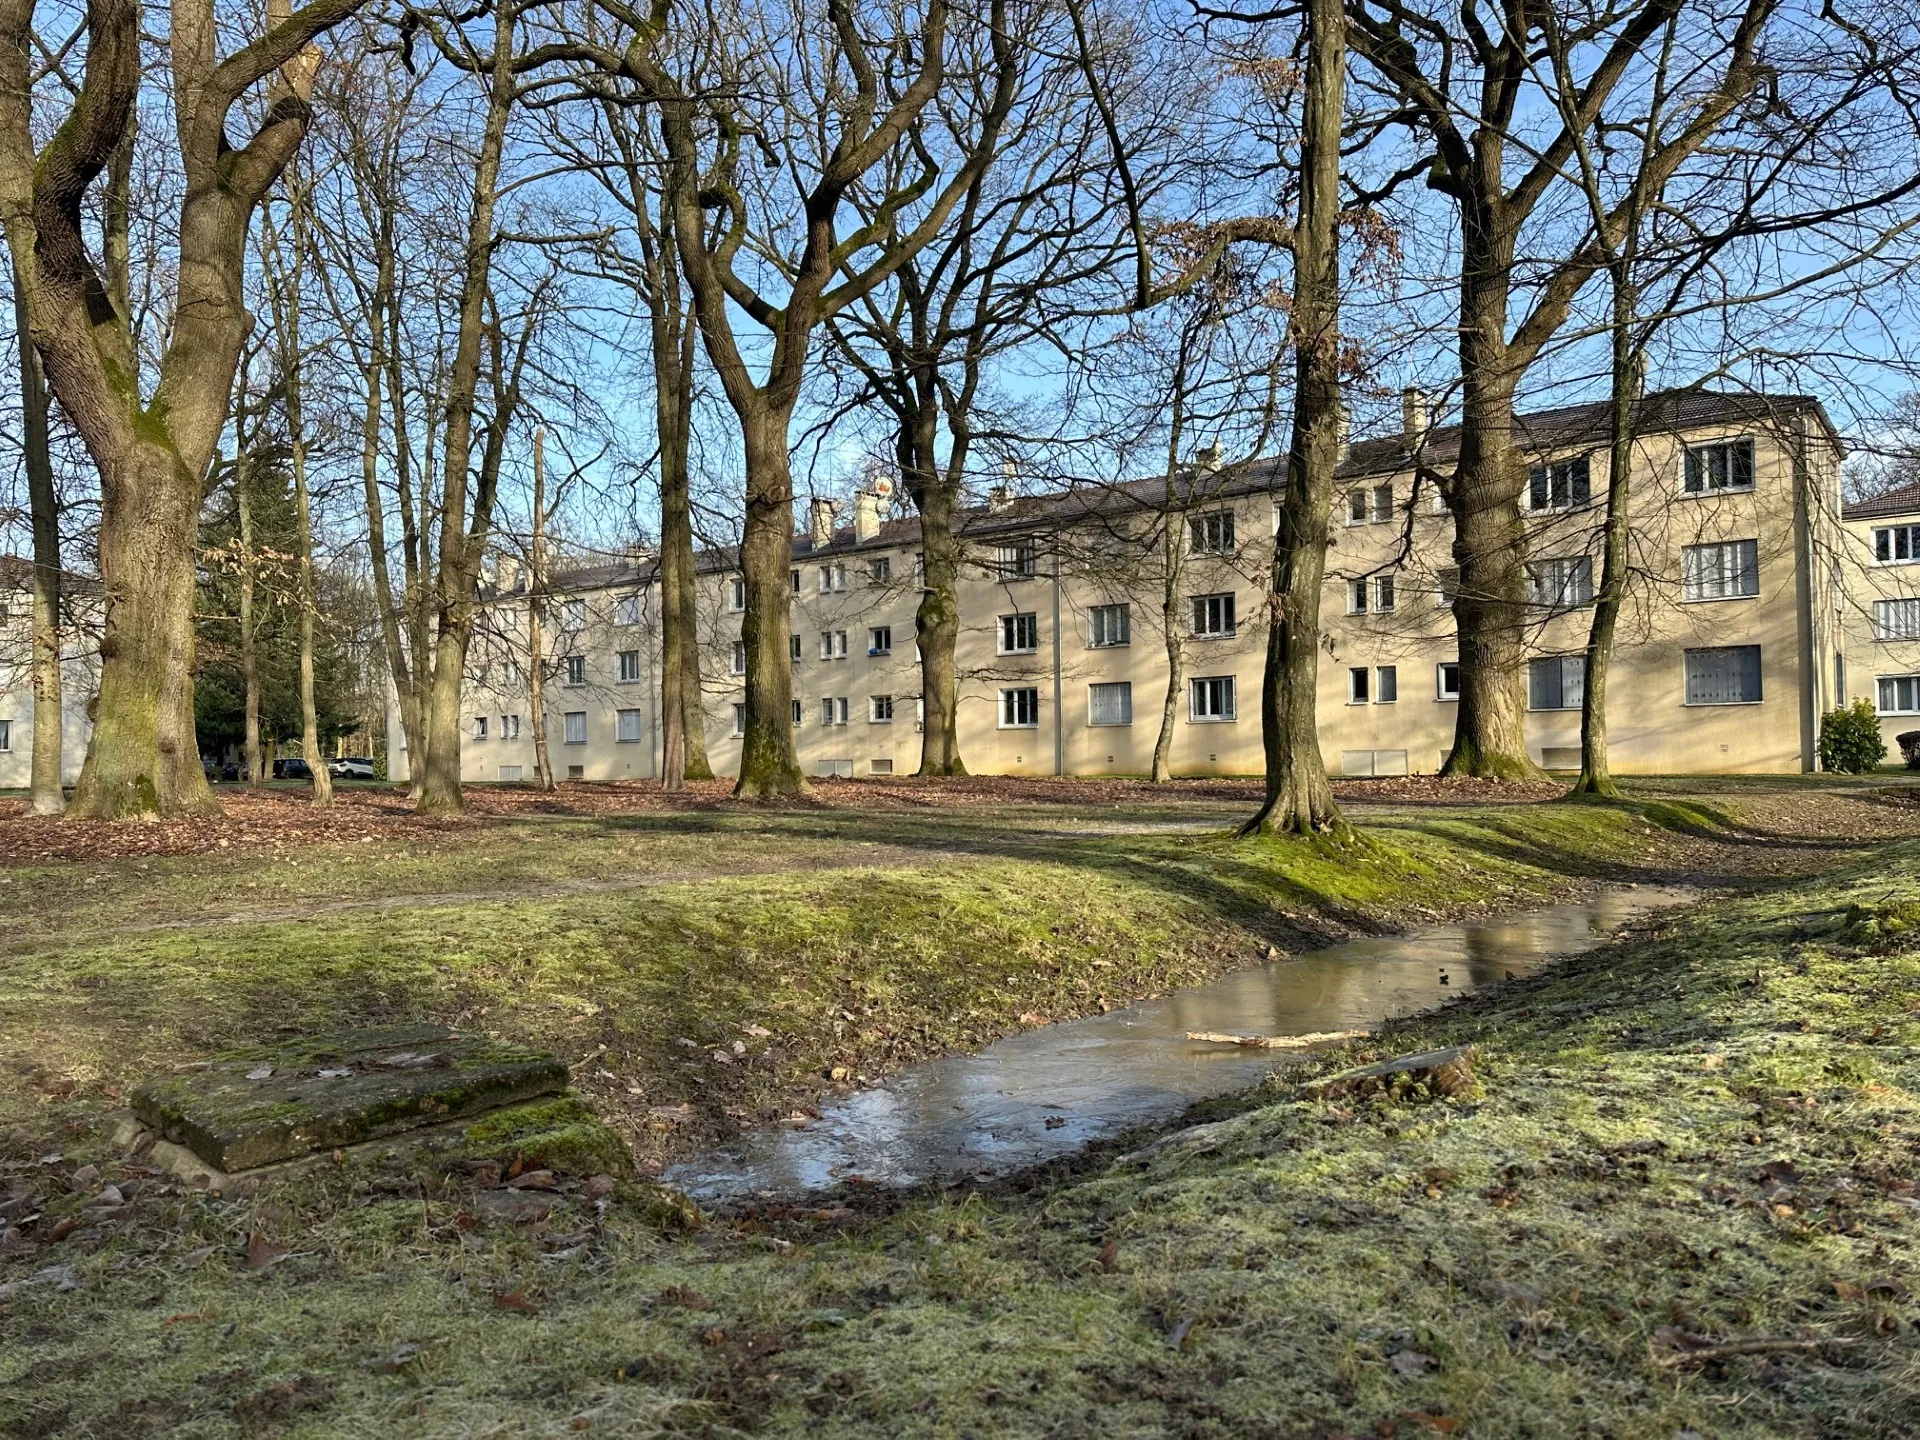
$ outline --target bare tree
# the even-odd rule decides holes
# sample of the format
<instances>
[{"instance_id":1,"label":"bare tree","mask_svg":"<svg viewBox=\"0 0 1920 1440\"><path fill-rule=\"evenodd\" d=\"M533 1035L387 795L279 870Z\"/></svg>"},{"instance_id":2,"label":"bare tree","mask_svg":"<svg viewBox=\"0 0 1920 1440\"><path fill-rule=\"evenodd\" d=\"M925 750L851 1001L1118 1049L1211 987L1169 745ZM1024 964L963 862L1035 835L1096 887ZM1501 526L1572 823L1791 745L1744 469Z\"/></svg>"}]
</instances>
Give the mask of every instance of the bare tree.
<instances>
[{"instance_id":1,"label":"bare tree","mask_svg":"<svg viewBox=\"0 0 1920 1440\"><path fill-rule=\"evenodd\" d=\"M286 0L270 0L265 31L221 60L212 0L173 0L169 36L181 192L174 305L151 396L144 395L131 327L85 244L81 202L128 136L141 86L139 9L127 0L88 0L86 57L78 96L45 146L34 145L31 52L35 0L0 2L0 210L32 333L52 389L99 470L102 495L99 558L107 609L93 738L74 798L73 813L98 818L206 811L215 807L197 755L192 697L195 526L249 323L242 283L251 215L296 151L310 123L308 96L319 57L311 42L355 11L361 0L317 0L290 14ZM268 93L263 118L252 136L236 148L227 138L232 107L264 82Z\"/></svg>"},{"instance_id":2,"label":"bare tree","mask_svg":"<svg viewBox=\"0 0 1920 1440\"><path fill-rule=\"evenodd\" d=\"M58 816L66 808L62 775L64 734L61 653L61 564L58 499L54 476L50 431L50 401L28 328L23 287L15 273L14 307L20 371L23 463L27 475L33 551L30 607L33 732L30 765L30 810L38 816Z\"/></svg>"}]
</instances>

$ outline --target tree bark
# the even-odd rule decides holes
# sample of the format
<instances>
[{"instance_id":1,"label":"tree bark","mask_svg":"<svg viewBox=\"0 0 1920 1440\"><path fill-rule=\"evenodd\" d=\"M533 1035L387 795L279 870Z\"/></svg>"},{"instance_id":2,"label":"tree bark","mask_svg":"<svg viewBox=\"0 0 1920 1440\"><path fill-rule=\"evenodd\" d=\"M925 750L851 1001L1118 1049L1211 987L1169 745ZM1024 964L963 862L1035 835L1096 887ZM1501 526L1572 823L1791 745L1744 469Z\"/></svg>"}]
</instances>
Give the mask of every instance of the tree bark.
<instances>
[{"instance_id":1,"label":"tree bark","mask_svg":"<svg viewBox=\"0 0 1920 1440\"><path fill-rule=\"evenodd\" d=\"M544 625L547 578L545 520L544 430L536 429L533 440L534 470L533 521L529 562L528 635L527 655L530 719L536 763L536 781L539 789L550 792L558 788L551 763L546 721L544 688L545 680Z\"/></svg>"},{"instance_id":2,"label":"tree bark","mask_svg":"<svg viewBox=\"0 0 1920 1440\"><path fill-rule=\"evenodd\" d=\"M1345 85L1345 19L1341 0L1308 0L1306 69L1300 169L1301 188L1294 244L1294 290L1290 321L1296 353L1296 397L1286 490L1281 496L1272 570L1270 627L1262 693L1262 734L1266 765L1265 800L1241 833L1341 834L1349 829L1334 799L1324 766L1317 726L1317 670L1320 634L1319 611L1342 425L1339 362L1340 273L1339 269L1340 151Z\"/></svg>"},{"instance_id":3,"label":"tree bark","mask_svg":"<svg viewBox=\"0 0 1920 1440\"><path fill-rule=\"evenodd\" d=\"M244 450L237 458L234 482L240 537L240 565L238 614L244 694L243 701L243 756L248 787L257 790L265 787L265 779L260 720L260 700L254 608L256 565L251 504L252 456Z\"/></svg>"},{"instance_id":4,"label":"tree bark","mask_svg":"<svg viewBox=\"0 0 1920 1440\"><path fill-rule=\"evenodd\" d=\"M790 662L792 537L792 488L787 436L792 411L762 401L749 405L741 417L746 465L746 512L741 554L746 596L742 633L747 662L746 725L735 797L749 799L798 794L807 789L792 746L792 671Z\"/></svg>"},{"instance_id":5,"label":"tree bark","mask_svg":"<svg viewBox=\"0 0 1920 1440\"><path fill-rule=\"evenodd\" d=\"M710 780L714 776L707 756L700 667L689 465L693 351L696 320L683 306L672 251L652 251L657 277L651 315L660 473L663 790L682 790L687 779Z\"/></svg>"},{"instance_id":6,"label":"tree bark","mask_svg":"<svg viewBox=\"0 0 1920 1440\"><path fill-rule=\"evenodd\" d=\"M59 816L66 807L63 786L63 686L60 625L62 574L59 531L59 509L50 450L50 401L28 328L24 291L15 269L14 307L21 382L23 460L28 482L33 558L30 607L33 731L30 761L30 809L37 816Z\"/></svg>"},{"instance_id":7,"label":"tree bark","mask_svg":"<svg viewBox=\"0 0 1920 1440\"><path fill-rule=\"evenodd\" d=\"M917 387L902 418L896 451L903 484L921 516L921 594L916 611L916 641L919 647L923 718L921 762L917 773L923 776L963 776L967 773L958 742L957 642L960 623L958 592L960 545L954 529L963 466L941 467L934 452L936 415L925 387ZM909 388L921 376L909 376Z\"/></svg>"},{"instance_id":8,"label":"tree bark","mask_svg":"<svg viewBox=\"0 0 1920 1440\"><path fill-rule=\"evenodd\" d=\"M1177 477L1170 463L1168 475L1168 503L1162 515L1162 628L1167 667L1167 682L1160 723L1152 755L1150 777L1154 784L1163 784L1171 780L1170 754L1184 679L1184 643L1186 631L1180 593L1184 564L1184 548L1180 537L1181 516L1173 501ZM1176 420L1172 450L1176 453L1182 428Z\"/></svg>"}]
</instances>

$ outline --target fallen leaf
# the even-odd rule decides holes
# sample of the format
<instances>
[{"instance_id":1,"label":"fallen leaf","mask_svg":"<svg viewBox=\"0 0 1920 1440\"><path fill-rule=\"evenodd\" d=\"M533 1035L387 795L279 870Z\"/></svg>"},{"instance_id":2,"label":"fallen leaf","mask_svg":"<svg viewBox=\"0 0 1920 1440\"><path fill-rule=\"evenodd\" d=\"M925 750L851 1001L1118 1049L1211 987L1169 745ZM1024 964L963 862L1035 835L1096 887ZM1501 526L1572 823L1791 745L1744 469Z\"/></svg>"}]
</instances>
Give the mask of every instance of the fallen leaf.
<instances>
[{"instance_id":1,"label":"fallen leaf","mask_svg":"<svg viewBox=\"0 0 1920 1440\"><path fill-rule=\"evenodd\" d=\"M1102 1246L1096 1258L1097 1263L1103 1272L1111 1273L1115 1268L1117 1261L1118 1247L1116 1242L1110 1240Z\"/></svg>"},{"instance_id":2,"label":"fallen leaf","mask_svg":"<svg viewBox=\"0 0 1920 1440\"><path fill-rule=\"evenodd\" d=\"M1834 1280L1832 1284L1834 1291L1839 1298L1850 1301L1860 1301L1866 1299L1867 1291L1863 1288L1844 1281Z\"/></svg>"},{"instance_id":3,"label":"fallen leaf","mask_svg":"<svg viewBox=\"0 0 1920 1440\"><path fill-rule=\"evenodd\" d=\"M522 1189L551 1190L555 1187L555 1176L551 1170L540 1169L525 1172L516 1176L507 1182L509 1188Z\"/></svg>"},{"instance_id":4,"label":"fallen leaf","mask_svg":"<svg viewBox=\"0 0 1920 1440\"><path fill-rule=\"evenodd\" d=\"M246 1267L250 1270L263 1270L287 1258L293 1252L273 1244L260 1232L252 1232L245 1253Z\"/></svg>"},{"instance_id":5,"label":"fallen leaf","mask_svg":"<svg viewBox=\"0 0 1920 1440\"><path fill-rule=\"evenodd\" d=\"M516 1289L510 1292L495 1295L496 1308L534 1314L537 1308L528 1298L523 1289Z\"/></svg>"}]
</instances>

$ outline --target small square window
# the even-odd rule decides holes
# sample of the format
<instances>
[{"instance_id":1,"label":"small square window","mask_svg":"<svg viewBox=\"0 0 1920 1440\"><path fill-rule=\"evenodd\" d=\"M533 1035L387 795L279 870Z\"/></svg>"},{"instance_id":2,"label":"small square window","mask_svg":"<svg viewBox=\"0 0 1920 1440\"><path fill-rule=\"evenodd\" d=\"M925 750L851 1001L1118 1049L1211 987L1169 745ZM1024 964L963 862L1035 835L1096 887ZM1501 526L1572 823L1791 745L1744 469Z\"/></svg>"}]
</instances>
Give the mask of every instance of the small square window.
<instances>
[{"instance_id":1,"label":"small square window","mask_svg":"<svg viewBox=\"0 0 1920 1440\"><path fill-rule=\"evenodd\" d=\"M643 711L637 709L621 709L616 712L617 732L617 742L622 743L638 743L642 738Z\"/></svg>"},{"instance_id":2,"label":"small square window","mask_svg":"<svg viewBox=\"0 0 1920 1440\"><path fill-rule=\"evenodd\" d=\"M1089 725L1094 726L1127 726L1132 723L1131 682L1098 682L1089 686Z\"/></svg>"},{"instance_id":3,"label":"small square window","mask_svg":"<svg viewBox=\"0 0 1920 1440\"><path fill-rule=\"evenodd\" d=\"M521 732L521 716L517 714L502 714L500 718L500 735L503 740L516 740L520 738Z\"/></svg>"},{"instance_id":4,"label":"small square window","mask_svg":"<svg viewBox=\"0 0 1920 1440\"><path fill-rule=\"evenodd\" d=\"M1228 637L1236 634L1235 597L1231 592L1196 596L1192 598L1193 622L1192 634L1198 637Z\"/></svg>"},{"instance_id":5,"label":"small square window","mask_svg":"<svg viewBox=\"0 0 1920 1440\"><path fill-rule=\"evenodd\" d=\"M587 712L565 712L563 719L563 743L570 745L584 745L587 739Z\"/></svg>"},{"instance_id":6,"label":"small square window","mask_svg":"<svg viewBox=\"0 0 1920 1440\"><path fill-rule=\"evenodd\" d=\"M1230 510L1190 517L1191 550L1197 554L1231 555L1235 548L1235 532L1234 515Z\"/></svg>"},{"instance_id":7,"label":"small square window","mask_svg":"<svg viewBox=\"0 0 1920 1440\"><path fill-rule=\"evenodd\" d=\"M882 724L892 722L894 713L894 703L892 695L872 695L870 699L870 723Z\"/></svg>"},{"instance_id":8,"label":"small square window","mask_svg":"<svg viewBox=\"0 0 1920 1440\"><path fill-rule=\"evenodd\" d=\"M564 631L577 632L585 628L587 616L586 601L579 599L573 599L562 602L557 608L560 625Z\"/></svg>"},{"instance_id":9,"label":"small square window","mask_svg":"<svg viewBox=\"0 0 1920 1440\"><path fill-rule=\"evenodd\" d=\"M1038 728L1038 689L1033 687L1001 689L1001 728Z\"/></svg>"},{"instance_id":10,"label":"small square window","mask_svg":"<svg viewBox=\"0 0 1920 1440\"><path fill-rule=\"evenodd\" d=\"M872 583L879 584L887 583L891 577L891 562L889 557L875 557L869 563L869 578Z\"/></svg>"},{"instance_id":11,"label":"small square window","mask_svg":"<svg viewBox=\"0 0 1920 1440\"><path fill-rule=\"evenodd\" d=\"M1695 649L1685 651L1686 705L1717 705L1758 703L1762 698L1761 648L1756 645Z\"/></svg>"},{"instance_id":12,"label":"small square window","mask_svg":"<svg viewBox=\"0 0 1920 1440\"><path fill-rule=\"evenodd\" d=\"M822 701L822 726L843 726L847 724L849 710L847 697L825 697Z\"/></svg>"},{"instance_id":13,"label":"small square window","mask_svg":"<svg viewBox=\"0 0 1920 1440\"><path fill-rule=\"evenodd\" d=\"M1759 569L1756 540L1739 540L1728 542L1683 547L1682 600L1690 602L1756 597L1759 593Z\"/></svg>"},{"instance_id":14,"label":"small square window","mask_svg":"<svg viewBox=\"0 0 1920 1440\"><path fill-rule=\"evenodd\" d=\"M1000 616L1000 654L1034 653L1038 648L1037 615L1034 611Z\"/></svg>"},{"instance_id":15,"label":"small square window","mask_svg":"<svg viewBox=\"0 0 1920 1440\"><path fill-rule=\"evenodd\" d=\"M629 627L640 624L640 599L638 595L624 595L616 599L614 610L614 623L618 626Z\"/></svg>"},{"instance_id":16,"label":"small square window","mask_svg":"<svg viewBox=\"0 0 1920 1440\"><path fill-rule=\"evenodd\" d=\"M1234 721L1236 717L1235 677L1231 676L1195 677L1190 684L1190 721L1201 723Z\"/></svg>"},{"instance_id":17,"label":"small square window","mask_svg":"<svg viewBox=\"0 0 1920 1440\"><path fill-rule=\"evenodd\" d=\"M1581 508L1590 503L1591 494L1589 457L1582 456L1574 459L1557 461L1531 467L1529 474L1528 504L1531 511L1541 512Z\"/></svg>"},{"instance_id":18,"label":"small square window","mask_svg":"<svg viewBox=\"0 0 1920 1440\"><path fill-rule=\"evenodd\" d=\"M474 740L484 741L488 738L489 730L488 716L483 715L473 717L472 736Z\"/></svg>"},{"instance_id":19,"label":"small square window","mask_svg":"<svg viewBox=\"0 0 1920 1440\"><path fill-rule=\"evenodd\" d=\"M1460 665L1456 662L1441 662L1436 667L1436 699L1440 701L1457 701L1460 696Z\"/></svg>"},{"instance_id":20,"label":"small square window","mask_svg":"<svg viewBox=\"0 0 1920 1440\"><path fill-rule=\"evenodd\" d=\"M998 549L996 560L996 568L1001 578L1016 579L1033 578L1037 572L1037 544L1030 540L1024 540Z\"/></svg>"},{"instance_id":21,"label":"small square window","mask_svg":"<svg viewBox=\"0 0 1920 1440\"><path fill-rule=\"evenodd\" d=\"M1684 491L1690 495L1752 490L1754 484L1754 449L1752 438L1741 438L1687 448L1684 463Z\"/></svg>"},{"instance_id":22,"label":"small square window","mask_svg":"<svg viewBox=\"0 0 1920 1440\"><path fill-rule=\"evenodd\" d=\"M1116 648L1130 645L1130 607L1125 603L1098 606L1091 608L1089 622L1089 643L1092 648Z\"/></svg>"},{"instance_id":23,"label":"small square window","mask_svg":"<svg viewBox=\"0 0 1920 1440\"><path fill-rule=\"evenodd\" d=\"M875 657L890 655L892 650L891 626L870 627L868 654Z\"/></svg>"},{"instance_id":24,"label":"small square window","mask_svg":"<svg viewBox=\"0 0 1920 1440\"><path fill-rule=\"evenodd\" d=\"M1585 657L1582 653L1538 658L1529 662L1528 677L1528 702L1530 710L1574 710L1582 707L1584 692Z\"/></svg>"}]
</instances>

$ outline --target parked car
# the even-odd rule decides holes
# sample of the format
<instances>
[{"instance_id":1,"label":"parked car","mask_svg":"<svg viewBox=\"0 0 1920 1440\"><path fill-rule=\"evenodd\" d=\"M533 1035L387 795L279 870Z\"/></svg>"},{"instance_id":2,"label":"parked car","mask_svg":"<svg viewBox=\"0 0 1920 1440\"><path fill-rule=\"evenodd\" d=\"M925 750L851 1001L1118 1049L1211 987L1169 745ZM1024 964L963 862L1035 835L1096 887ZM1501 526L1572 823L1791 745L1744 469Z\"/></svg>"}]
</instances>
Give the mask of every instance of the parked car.
<instances>
[{"instance_id":1,"label":"parked car","mask_svg":"<svg viewBox=\"0 0 1920 1440\"><path fill-rule=\"evenodd\" d=\"M274 779L295 780L311 780L312 772L303 758L292 757L273 760L272 775Z\"/></svg>"},{"instance_id":2,"label":"parked car","mask_svg":"<svg viewBox=\"0 0 1920 1440\"><path fill-rule=\"evenodd\" d=\"M337 757L328 766L330 775L336 779L348 779L371 780L376 778L374 765L370 757Z\"/></svg>"}]
</instances>

